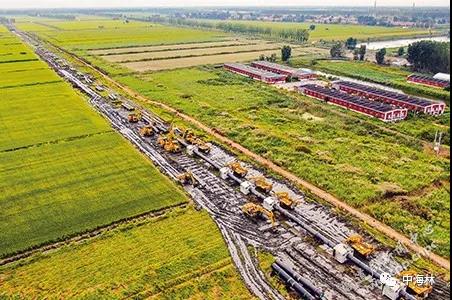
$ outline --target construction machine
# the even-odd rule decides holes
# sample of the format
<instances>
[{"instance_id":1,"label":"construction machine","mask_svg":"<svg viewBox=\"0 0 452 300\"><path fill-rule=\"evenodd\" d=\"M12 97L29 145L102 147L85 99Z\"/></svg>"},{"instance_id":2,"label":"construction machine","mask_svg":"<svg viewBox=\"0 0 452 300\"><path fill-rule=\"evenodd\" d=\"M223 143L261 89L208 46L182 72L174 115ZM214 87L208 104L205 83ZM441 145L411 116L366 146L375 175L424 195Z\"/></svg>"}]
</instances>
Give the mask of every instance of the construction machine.
<instances>
[{"instance_id":1,"label":"construction machine","mask_svg":"<svg viewBox=\"0 0 452 300\"><path fill-rule=\"evenodd\" d=\"M192 131L193 130L188 129L184 131L182 135L182 138L188 142L186 143L192 144L196 144L196 141L197 139L195 135Z\"/></svg>"},{"instance_id":2,"label":"construction machine","mask_svg":"<svg viewBox=\"0 0 452 300\"><path fill-rule=\"evenodd\" d=\"M362 256L366 258L367 258L375 252L375 247L365 242L363 237L357 234L354 234L347 238L346 243L351 246L354 250Z\"/></svg>"},{"instance_id":3,"label":"construction machine","mask_svg":"<svg viewBox=\"0 0 452 300\"><path fill-rule=\"evenodd\" d=\"M276 222L276 220L273 212L272 212L257 204L253 203L246 203L242 208L243 213L247 216L253 218L261 217L264 216L271 221L272 225L274 226Z\"/></svg>"},{"instance_id":4,"label":"construction machine","mask_svg":"<svg viewBox=\"0 0 452 300\"><path fill-rule=\"evenodd\" d=\"M136 123L140 121L141 119L141 117L139 113L132 113L128 115L128 121L131 123Z\"/></svg>"},{"instance_id":5,"label":"construction machine","mask_svg":"<svg viewBox=\"0 0 452 300\"><path fill-rule=\"evenodd\" d=\"M281 206L288 209L293 209L298 205L300 204L300 201L293 199L290 197L289 193L285 192L277 192L275 194Z\"/></svg>"},{"instance_id":6,"label":"construction machine","mask_svg":"<svg viewBox=\"0 0 452 300\"><path fill-rule=\"evenodd\" d=\"M145 126L140 129L140 135L144 137L149 137L153 135L154 133L153 128L150 126Z\"/></svg>"},{"instance_id":7,"label":"construction machine","mask_svg":"<svg viewBox=\"0 0 452 300\"><path fill-rule=\"evenodd\" d=\"M240 178L244 178L248 173L248 170L242 166L239 162L232 162L227 165L232 171L234 175Z\"/></svg>"},{"instance_id":8,"label":"construction machine","mask_svg":"<svg viewBox=\"0 0 452 300\"><path fill-rule=\"evenodd\" d=\"M273 184L267 181L264 177L259 176L257 177L253 177L252 180L253 180L257 190L264 193L270 193L273 187Z\"/></svg>"},{"instance_id":9,"label":"construction machine","mask_svg":"<svg viewBox=\"0 0 452 300\"><path fill-rule=\"evenodd\" d=\"M407 270L398 274L398 278L407 285L408 289L413 293L414 293L417 299L426 299L432 291L433 289L432 283L425 279L429 277L433 279L433 276L429 275L419 275L416 271L412 270ZM418 276L423 276L422 280L420 282L417 280Z\"/></svg>"},{"instance_id":10,"label":"construction machine","mask_svg":"<svg viewBox=\"0 0 452 300\"><path fill-rule=\"evenodd\" d=\"M207 143L200 139L197 139L196 142L197 147L198 145L198 150L205 154L206 154L210 153L211 149L211 148Z\"/></svg>"},{"instance_id":11,"label":"construction machine","mask_svg":"<svg viewBox=\"0 0 452 300\"><path fill-rule=\"evenodd\" d=\"M157 141L158 141L159 145L166 151L172 153L178 153L182 151L180 144L175 135L173 127L167 135L160 135Z\"/></svg>"},{"instance_id":12,"label":"construction machine","mask_svg":"<svg viewBox=\"0 0 452 300\"><path fill-rule=\"evenodd\" d=\"M189 171L189 172L182 173L181 175L177 176L177 177L179 181L182 185L187 185L189 184L193 186L197 186L198 184L198 179L197 181L193 174Z\"/></svg>"}]
</instances>

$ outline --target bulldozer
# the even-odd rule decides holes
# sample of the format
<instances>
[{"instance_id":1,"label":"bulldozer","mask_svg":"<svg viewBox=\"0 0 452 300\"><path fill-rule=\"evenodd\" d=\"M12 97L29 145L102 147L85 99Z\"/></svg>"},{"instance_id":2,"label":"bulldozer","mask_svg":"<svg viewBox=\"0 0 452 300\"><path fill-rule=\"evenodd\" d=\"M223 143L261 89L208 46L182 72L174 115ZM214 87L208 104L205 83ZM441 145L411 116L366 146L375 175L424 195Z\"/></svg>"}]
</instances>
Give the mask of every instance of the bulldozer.
<instances>
[{"instance_id":1,"label":"bulldozer","mask_svg":"<svg viewBox=\"0 0 452 300\"><path fill-rule=\"evenodd\" d=\"M140 129L140 135L144 137L149 137L153 135L154 133L153 128L150 126L145 126Z\"/></svg>"},{"instance_id":2,"label":"bulldozer","mask_svg":"<svg viewBox=\"0 0 452 300\"><path fill-rule=\"evenodd\" d=\"M346 243L350 245L354 250L362 256L366 258L367 258L375 252L375 247L365 242L363 237L357 234L353 235L352 235L346 239Z\"/></svg>"},{"instance_id":3,"label":"bulldozer","mask_svg":"<svg viewBox=\"0 0 452 300\"><path fill-rule=\"evenodd\" d=\"M263 177L253 177L252 180L253 180L257 190L267 194L270 193L273 187L273 184L269 182Z\"/></svg>"},{"instance_id":4,"label":"bulldozer","mask_svg":"<svg viewBox=\"0 0 452 300\"><path fill-rule=\"evenodd\" d=\"M128 121L131 123L136 123L140 121L141 119L141 117L139 113L132 113L128 115Z\"/></svg>"},{"instance_id":5,"label":"bulldozer","mask_svg":"<svg viewBox=\"0 0 452 300\"><path fill-rule=\"evenodd\" d=\"M193 186L197 186L198 184L198 179L197 181L193 174L189 171L189 172L182 173L181 175L177 176L177 177L179 181L182 185L187 185L189 184Z\"/></svg>"},{"instance_id":6,"label":"bulldozer","mask_svg":"<svg viewBox=\"0 0 452 300\"><path fill-rule=\"evenodd\" d=\"M234 175L240 178L244 178L248 173L248 170L242 166L239 162L232 162L227 165L232 171Z\"/></svg>"},{"instance_id":7,"label":"bulldozer","mask_svg":"<svg viewBox=\"0 0 452 300\"><path fill-rule=\"evenodd\" d=\"M417 278L419 275L416 271L412 270L407 270L398 274L397 276L400 280L406 284L409 290L413 292L416 296L417 299L426 299L432 291L433 287L431 282L425 282L424 284L420 284L417 282ZM406 278L407 278L411 279L407 282L406 283ZM424 276L426 275L422 275L420 276Z\"/></svg>"},{"instance_id":8,"label":"bulldozer","mask_svg":"<svg viewBox=\"0 0 452 300\"><path fill-rule=\"evenodd\" d=\"M294 209L300 202L291 198L287 192L277 192L275 194L278 199L278 200L282 207L289 209Z\"/></svg>"},{"instance_id":9,"label":"bulldozer","mask_svg":"<svg viewBox=\"0 0 452 300\"><path fill-rule=\"evenodd\" d=\"M255 218L264 216L270 220L273 226L275 225L276 221L275 217L273 212L267 210L263 207L257 204L253 203L246 203L242 208L243 213L247 216L253 218Z\"/></svg>"}]
</instances>

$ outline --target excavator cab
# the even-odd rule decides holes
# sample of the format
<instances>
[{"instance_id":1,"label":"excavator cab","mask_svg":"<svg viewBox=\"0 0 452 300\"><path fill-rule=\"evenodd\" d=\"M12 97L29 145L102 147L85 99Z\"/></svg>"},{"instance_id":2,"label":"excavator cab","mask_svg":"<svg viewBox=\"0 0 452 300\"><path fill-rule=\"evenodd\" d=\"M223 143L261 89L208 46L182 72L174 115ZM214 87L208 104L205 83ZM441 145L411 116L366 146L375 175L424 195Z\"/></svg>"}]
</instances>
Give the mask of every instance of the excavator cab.
<instances>
[{"instance_id":1,"label":"excavator cab","mask_svg":"<svg viewBox=\"0 0 452 300\"><path fill-rule=\"evenodd\" d=\"M143 137L149 137L153 135L154 133L153 128L150 126L145 126L140 129L140 135Z\"/></svg>"},{"instance_id":2,"label":"excavator cab","mask_svg":"<svg viewBox=\"0 0 452 300\"><path fill-rule=\"evenodd\" d=\"M273 212L267 210L263 207L257 204L253 203L246 203L242 208L243 213L248 217L253 218L262 217L264 216L271 221L272 225L274 226L276 222L276 220Z\"/></svg>"},{"instance_id":3,"label":"excavator cab","mask_svg":"<svg viewBox=\"0 0 452 300\"><path fill-rule=\"evenodd\" d=\"M255 177L251 179L254 181L257 190L267 194L270 193L273 188L273 184L269 182L263 177Z\"/></svg>"},{"instance_id":4,"label":"excavator cab","mask_svg":"<svg viewBox=\"0 0 452 300\"><path fill-rule=\"evenodd\" d=\"M284 192L278 192L275 194L281 206L288 209L294 209L296 206L300 204L300 201L292 199L289 194L290 193Z\"/></svg>"},{"instance_id":5,"label":"excavator cab","mask_svg":"<svg viewBox=\"0 0 452 300\"><path fill-rule=\"evenodd\" d=\"M419 275L416 271L412 270L407 270L398 274L398 278L407 285L408 290L415 294L416 298L419 299L426 299L432 291L433 289L432 282L428 282L427 280L423 280L423 284L418 283L417 278ZM433 279L433 276L428 276L422 275L420 275L425 277L423 278L432 277Z\"/></svg>"},{"instance_id":6,"label":"excavator cab","mask_svg":"<svg viewBox=\"0 0 452 300\"><path fill-rule=\"evenodd\" d=\"M183 173L177 177L179 181L182 185L191 185L195 187L198 185L198 181L191 172L187 172Z\"/></svg>"},{"instance_id":7,"label":"excavator cab","mask_svg":"<svg viewBox=\"0 0 452 300\"><path fill-rule=\"evenodd\" d=\"M234 175L240 178L244 178L248 173L248 170L242 166L239 162L231 162L233 163L229 163L228 166L232 171Z\"/></svg>"},{"instance_id":8,"label":"excavator cab","mask_svg":"<svg viewBox=\"0 0 452 300\"><path fill-rule=\"evenodd\" d=\"M365 242L363 237L357 234L355 234L346 239L346 243L351 246L354 250L362 256L366 258L367 258L375 252L375 247Z\"/></svg>"}]
</instances>

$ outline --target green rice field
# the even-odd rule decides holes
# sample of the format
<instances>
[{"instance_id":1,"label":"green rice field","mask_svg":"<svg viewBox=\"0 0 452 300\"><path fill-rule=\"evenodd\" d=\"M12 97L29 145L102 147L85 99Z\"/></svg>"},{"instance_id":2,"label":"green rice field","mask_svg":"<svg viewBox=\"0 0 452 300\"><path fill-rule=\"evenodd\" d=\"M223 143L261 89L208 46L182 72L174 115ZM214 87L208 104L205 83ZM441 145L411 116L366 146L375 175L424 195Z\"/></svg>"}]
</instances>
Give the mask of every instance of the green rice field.
<instances>
[{"instance_id":1,"label":"green rice field","mask_svg":"<svg viewBox=\"0 0 452 300\"><path fill-rule=\"evenodd\" d=\"M69 49L99 49L123 47L169 44L180 44L190 42L202 42L222 40L229 36L224 33L199 30L178 28L143 22L133 21L126 23L120 20L110 20L106 19L93 21L91 20L69 21L50 21L18 22L17 27L22 30L39 33L40 36L51 42Z\"/></svg>"},{"instance_id":2,"label":"green rice field","mask_svg":"<svg viewBox=\"0 0 452 300\"><path fill-rule=\"evenodd\" d=\"M165 177L130 145L110 128L105 120L89 107L86 101L33 54L29 48L21 44L16 47L6 47L0 42L0 53L6 48L12 53L11 60L0 63L0 188L0 257L5 257L15 253L103 226L119 220L187 202L186 198L178 188ZM24 49L30 53L31 61L17 61L13 56ZM4 31L0 34L16 42L21 42L9 33Z\"/></svg>"},{"instance_id":3,"label":"green rice field","mask_svg":"<svg viewBox=\"0 0 452 300\"><path fill-rule=\"evenodd\" d=\"M135 225L122 226L115 230L79 244L74 244L48 253L35 256L15 264L0 268L0 281L2 285L0 292L0 298L16 298L20 299L45 298L122 299L126 298L141 299L219 299L244 300L254 299L242 283L233 265L221 235L215 225L205 212L196 212L190 208L185 210L173 212L163 217L145 221Z\"/></svg>"}]
</instances>

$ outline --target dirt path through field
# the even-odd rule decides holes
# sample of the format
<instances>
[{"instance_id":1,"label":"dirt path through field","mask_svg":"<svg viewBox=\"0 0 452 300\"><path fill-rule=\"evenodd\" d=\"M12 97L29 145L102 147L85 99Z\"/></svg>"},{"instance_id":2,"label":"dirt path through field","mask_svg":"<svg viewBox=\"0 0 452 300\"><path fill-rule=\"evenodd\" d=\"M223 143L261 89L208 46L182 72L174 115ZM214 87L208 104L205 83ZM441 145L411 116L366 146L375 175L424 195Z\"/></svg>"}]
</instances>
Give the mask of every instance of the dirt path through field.
<instances>
[{"instance_id":1,"label":"dirt path through field","mask_svg":"<svg viewBox=\"0 0 452 300\"><path fill-rule=\"evenodd\" d=\"M69 55L82 64L91 69L103 77L107 81L121 89L132 97L159 107L171 113L192 124L211 135L222 142L237 150L278 174L284 177L290 181L306 189L313 194L334 206L350 214L381 232L393 240L399 241L409 249L414 252L430 260L439 266L450 271L450 261L436 254L430 252L425 248L414 243L406 236L368 215L363 213L340 200L334 196L318 187L300 178L288 171L237 143L222 135L213 129L205 125L196 119L192 117L182 113L175 109L165 104L155 101L149 99L128 87L123 85L110 77L87 62L71 53L59 47L56 47L61 51Z\"/></svg>"}]
</instances>

